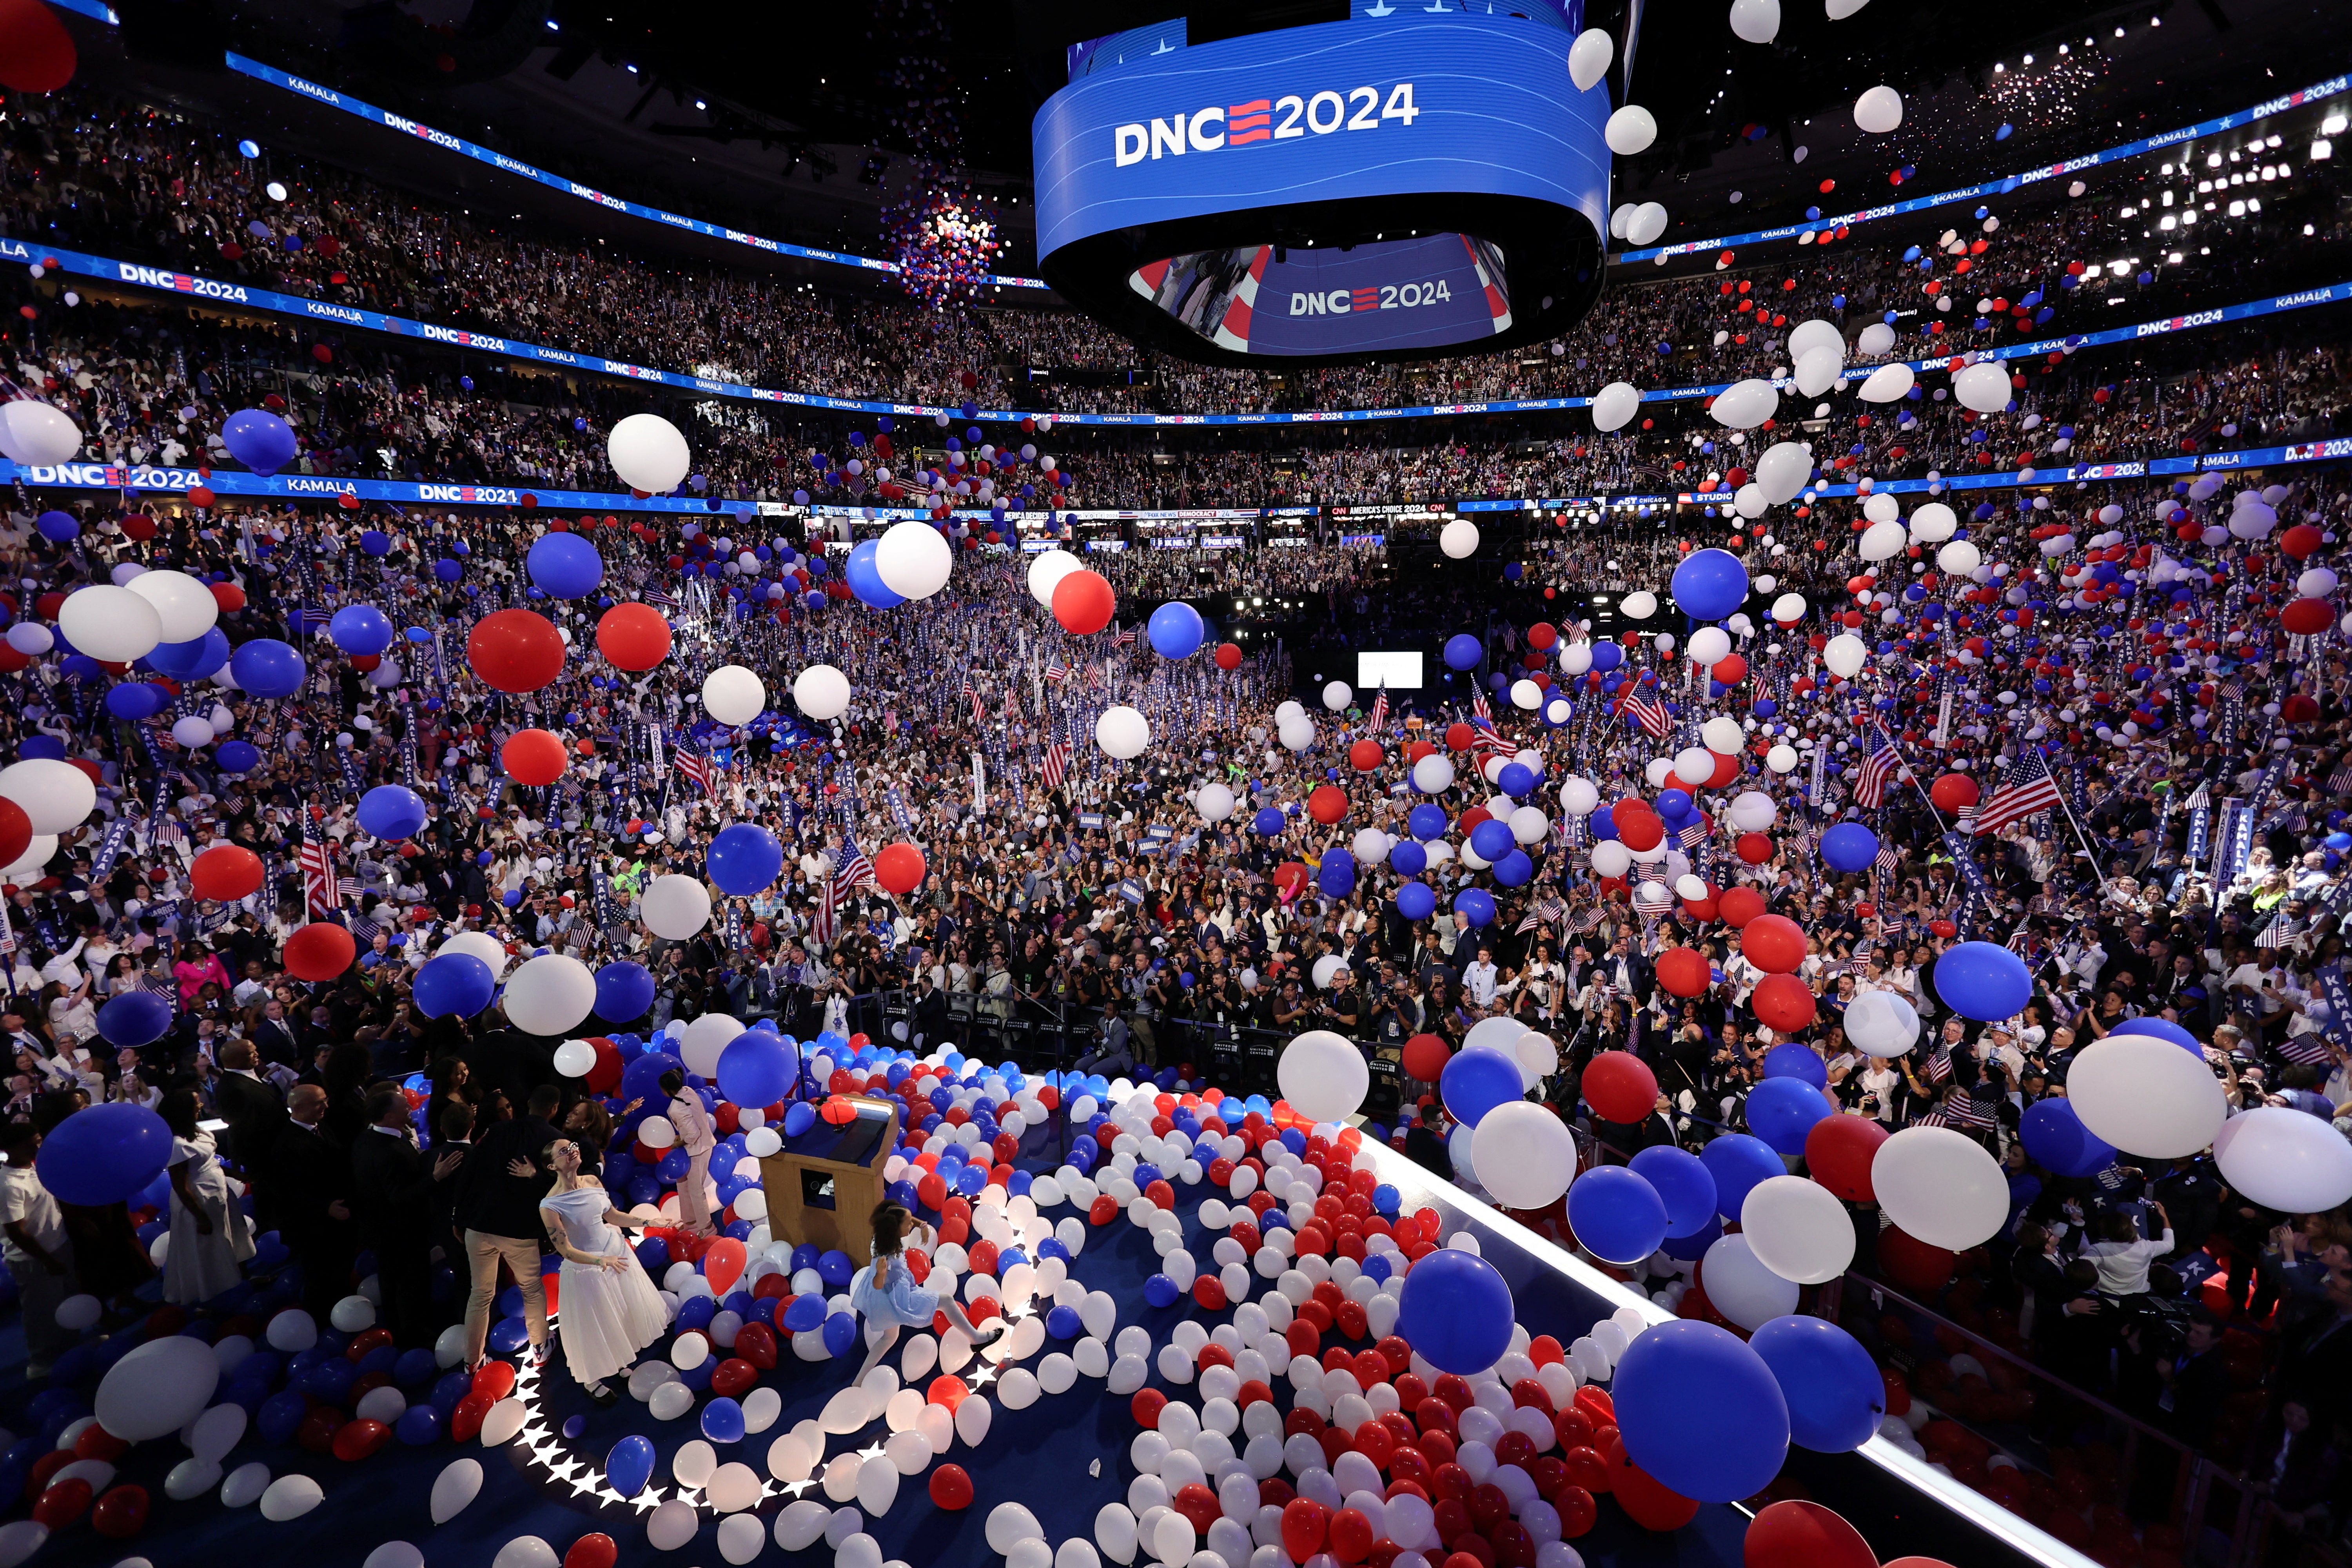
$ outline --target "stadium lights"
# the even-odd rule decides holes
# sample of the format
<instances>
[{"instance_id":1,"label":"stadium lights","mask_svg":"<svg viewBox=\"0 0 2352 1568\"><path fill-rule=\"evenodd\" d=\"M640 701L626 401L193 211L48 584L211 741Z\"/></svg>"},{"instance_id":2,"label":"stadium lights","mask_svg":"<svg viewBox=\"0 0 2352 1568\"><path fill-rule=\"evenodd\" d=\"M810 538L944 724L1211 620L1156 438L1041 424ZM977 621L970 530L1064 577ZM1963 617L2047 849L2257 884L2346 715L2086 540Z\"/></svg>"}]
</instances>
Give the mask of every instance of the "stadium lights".
<instances>
[{"instance_id":1,"label":"stadium lights","mask_svg":"<svg viewBox=\"0 0 2352 1568\"><path fill-rule=\"evenodd\" d=\"M2313 161L2326 161L2332 158L2332 144L2327 139L2315 139L2312 143L2308 156Z\"/></svg>"}]
</instances>

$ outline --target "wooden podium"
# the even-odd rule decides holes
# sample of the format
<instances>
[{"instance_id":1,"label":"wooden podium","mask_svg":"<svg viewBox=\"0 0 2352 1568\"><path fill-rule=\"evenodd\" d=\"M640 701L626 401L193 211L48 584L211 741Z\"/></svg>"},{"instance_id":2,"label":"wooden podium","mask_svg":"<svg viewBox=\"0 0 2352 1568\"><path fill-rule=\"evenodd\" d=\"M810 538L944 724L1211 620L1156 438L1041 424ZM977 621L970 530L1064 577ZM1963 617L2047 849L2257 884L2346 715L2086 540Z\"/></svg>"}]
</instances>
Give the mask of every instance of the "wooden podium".
<instances>
[{"instance_id":1,"label":"wooden podium","mask_svg":"<svg viewBox=\"0 0 2352 1568\"><path fill-rule=\"evenodd\" d=\"M779 1152L760 1161L772 1237L843 1252L862 1266L871 1261L871 1213L884 1199L883 1168L898 1145L901 1104L894 1099L859 1095L837 1096L856 1109L857 1116L837 1127L819 1119L801 1136L785 1139Z\"/></svg>"}]
</instances>

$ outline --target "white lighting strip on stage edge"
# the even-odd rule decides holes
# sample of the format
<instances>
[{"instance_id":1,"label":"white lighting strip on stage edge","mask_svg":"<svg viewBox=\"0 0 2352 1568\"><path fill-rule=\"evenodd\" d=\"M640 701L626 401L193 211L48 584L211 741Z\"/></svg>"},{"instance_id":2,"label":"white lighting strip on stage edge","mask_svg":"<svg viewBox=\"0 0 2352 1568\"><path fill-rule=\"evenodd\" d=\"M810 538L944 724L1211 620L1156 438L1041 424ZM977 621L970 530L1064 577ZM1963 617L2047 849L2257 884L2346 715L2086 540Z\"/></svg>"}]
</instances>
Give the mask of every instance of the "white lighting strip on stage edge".
<instances>
[{"instance_id":1,"label":"white lighting strip on stage edge","mask_svg":"<svg viewBox=\"0 0 2352 1568\"><path fill-rule=\"evenodd\" d=\"M1395 1151L1367 1137L1362 1147L1381 1180L1396 1186L1409 1203L1416 1194L1440 1198L1476 1215L1480 1223L1506 1236L1512 1243L1586 1289L1616 1304L1634 1307L1653 1324L1676 1321L1675 1315L1640 1291L1611 1277L1546 1237L1451 1183L1437 1177ZM2094 1560L1875 1434L1858 1452L1860 1456L2010 1547L2049 1568L2100 1568Z\"/></svg>"}]
</instances>

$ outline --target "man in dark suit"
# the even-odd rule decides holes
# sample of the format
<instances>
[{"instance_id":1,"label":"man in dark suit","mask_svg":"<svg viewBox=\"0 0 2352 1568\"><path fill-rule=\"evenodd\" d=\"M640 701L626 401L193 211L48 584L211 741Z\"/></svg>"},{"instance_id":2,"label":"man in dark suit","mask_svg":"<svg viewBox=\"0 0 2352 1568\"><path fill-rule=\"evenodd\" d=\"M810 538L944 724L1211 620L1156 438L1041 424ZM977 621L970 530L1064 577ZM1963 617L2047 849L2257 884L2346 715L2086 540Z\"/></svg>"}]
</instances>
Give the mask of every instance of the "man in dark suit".
<instances>
[{"instance_id":1,"label":"man in dark suit","mask_svg":"<svg viewBox=\"0 0 2352 1568\"><path fill-rule=\"evenodd\" d=\"M299 1052L295 1030L285 1016L284 1005L274 997L264 1004L264 1016L254 1027L251 1037L262 1058L272 1063L299 1066Z\"/></svg>"},{"instance_id":2,"label":"man in dark suit","mask_svg":"<svg viewBox=\"0 0 2352 1568\"><path fill-rule=\"evenodd\" d=\"M429 1344L436 1330L430 1292L430 1258L438 1187L457 1173L465 1161L462 1152L443 1152L429 1159L412 1142L407 1100L400 1089L386 1086L372 1092L365 1106L369 1124L352 1152L352 1208L362 1243L374 1251L385 1323L402 1346Z\"/></svg>"},{"instance_id":3,"label":"man in dark suit","mask_svg":"<svg viewBox=\"0 0 2352 1568\"><path fill-rule=\"evenodd\" d=\"M484 1031L462 1051L473 1084L481 1091L495 1088L505 1094L510 1105L521 1107L535 1088L554 1082L551 1045L509 1026Z\"/></svg>"},{"instance_id":4,"label":"man in dark suit","mask_svg":"<svg viewBox=\"0 0 2352 1568\"><path fill-rule=\"evenodd\" d=\"M2200 1306L2190 1320L2181 1351L2173 1358L2158 1360L2157 1370L2163 1385L2158 1406L2168 1413L2170 1431L2179 1440L2200 1452L2214 1435L2231 1382L2218 1350L2221 1329L2211 1314Z\"/></svg>"},{"instance_id":5,"label":"man in dark suit","mask_svg":"<svg viewBox=\"0 0 2352 1568\"><path fill-rule=\"evenodd\" d=\"M472 1107L460 1100L450 1100L442 1106L435 1156L454 1156L458 1166L447 1178L436 1181L432 1193L433 1225L430 1244L442 1249L443 1260L455 1271L467 1268L462 1212L468 1179L468 1165L475 1148L471 1139L476 1117ZM446 1324L446 1312L436 1315Z\"/></svg>"},{"instance_id":6,"label":"man in dark suit","mask_svg":"<svg viewBox=\"0 0 2352 1568\"><path fill-rule=\"evenodd\" d=\"M302 1083L287 1097L286 1117L269 1162L271 1179L278 1194L278 1229L304 1272L304 1307L321 1326L327 1323L333 1304L350 1292L352 1267L357 1253L357 1236L349 1202L352 1187L350 1153L323 1125L329 1098L321 1086Z\"/></svg>"},{"instance_id":7,"label":"man in dark suit","mask_svg":"<svg viewBox=\"0 0 2352 1568\"><path fill-rule=\"evenodd\" d=\"M277 1085L258 1076L256 1048L248 1042L233 1040L222 1047L217 1059L221 1071L213 1091L218 1115L228 1123L223 1152L245 1169L248 1178L257 1178L255 1191L257 1209L266 1229L273 1222L278 1197L268 1167L287 1118L286 1098Z\"/></svg>"},{"instance_id":8,"label":"man in dark suit","mask_svg":"<svg viewBox=\"0 0 2352 1568\"><path fill-rule=\"evenodd\" d=\"M544 1357L547 1333L543 1289L539 1268L543 1231L537 1205L551 1187L554 1177L541 1157L560 1136L551 1122L562 1100L561 1089L548 1084L530 1092L525 1115L488 1129L465 1162L466 1187L458 1209L470 1281L467 1312L467 1368L476 1366L482 1357L502 1261L514 1278L523 1295L533 1364Z\"/></svg>"}]
</instances>

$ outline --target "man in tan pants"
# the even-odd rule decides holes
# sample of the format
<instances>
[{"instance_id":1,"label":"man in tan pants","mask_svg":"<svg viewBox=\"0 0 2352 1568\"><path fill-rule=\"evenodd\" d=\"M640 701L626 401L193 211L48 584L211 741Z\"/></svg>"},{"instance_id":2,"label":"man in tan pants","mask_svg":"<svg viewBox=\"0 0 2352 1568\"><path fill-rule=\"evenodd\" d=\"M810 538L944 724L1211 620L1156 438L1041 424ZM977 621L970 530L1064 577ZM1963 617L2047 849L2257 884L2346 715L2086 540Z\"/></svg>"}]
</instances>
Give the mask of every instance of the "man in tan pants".
<instances>
[{"instance_id":1,"label":"man in tan pants","mask_svg":"<svg viewBox=\"0 0 2352 1568\"><path fill-rule=\"evenodd\" d=\"M698 1236L713 1236L715 1229L708 1194L709 1163L717 1142L712 1120L698 1093L687 1088L682 1072L673 1069L662 1075L658 1085L671 1098L666 1113L677 1133L677 1145L689 1156L689 1170L677 1187L681 1226Z\"/></svg>"},{"instance_id":2,"label":"man in tan pants","mask_svg":"<svg viewBox=\"0 0 2352 1568\"><path fill-rule=\"evenodd\" d=\"M499 1289L499 1263L505 1261L522 1294L533 1366L544 1359L547 1339L545 1296L540 1271L543 1232L537 1207L554 1180L543 1159L544 1151L562 1137L551 1122L562 1101L561 1089L544 1085L531 1092L524 1116L490 1128L476 1145L465 1166L468 1186L458 1207L471 1284L466 1316L467 1370L480 1363Z\"/></svg>"}]
</instances>

